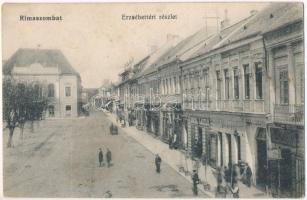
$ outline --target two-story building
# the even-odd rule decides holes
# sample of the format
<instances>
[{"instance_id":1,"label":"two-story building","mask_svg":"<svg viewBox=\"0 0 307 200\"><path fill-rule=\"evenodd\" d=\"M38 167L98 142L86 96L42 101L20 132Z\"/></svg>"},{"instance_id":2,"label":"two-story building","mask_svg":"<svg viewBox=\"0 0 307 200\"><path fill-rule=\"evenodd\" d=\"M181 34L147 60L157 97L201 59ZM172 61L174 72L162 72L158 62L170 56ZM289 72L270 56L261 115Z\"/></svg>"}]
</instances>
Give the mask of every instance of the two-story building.
<instances>
[{"instance_id":1,"label":"two-story building","mask_svg":"<svg viewBox=\"0 0 307 200\"><path fill-rule=\"evenodd\" d=\"M34 86L41 95L48 97L48 108L45 117L49 118L58 117L56 118L67 117L77 117L81 108L81 79L79 73L73 68L60 50L54 49L33 49L23 48L17 50L5 63L3 66L3 73L5 76L9 76L22 84L33 84Z\"/></svg>"}]
</instances>

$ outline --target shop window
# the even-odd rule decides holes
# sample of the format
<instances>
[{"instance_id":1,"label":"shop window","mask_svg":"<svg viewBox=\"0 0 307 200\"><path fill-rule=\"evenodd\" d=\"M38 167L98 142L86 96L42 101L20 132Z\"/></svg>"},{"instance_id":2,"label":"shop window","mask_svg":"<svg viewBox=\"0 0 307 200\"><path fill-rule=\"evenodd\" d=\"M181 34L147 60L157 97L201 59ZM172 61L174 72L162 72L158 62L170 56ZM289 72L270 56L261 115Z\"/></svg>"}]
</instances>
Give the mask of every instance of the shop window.
<instances>
[{"instance_id":1,"label":"shop window","mask_svg":"<svg viewBox=\"0 0 307 200\"><path fill-rule=\"evenodd\" d=\"M244 70L244 79L245 95L245 99L250 99L250 71L248 63L247 65L245 65L243 66Z\"/></svg>"},{"instance_id":2,"label":"shop window","mask_svg":"<svg viewBox=\"0 0 307 200\"><path fill-rule=\"evenodd\" d=\"M230 88L230 79L229 72L226 68L224 71L225 81L225 99L230 99L230 90L229 92Z\"/></svg>"},{"instance_id":3,"label":"shop window","mask_svg":"<svg viewBox=\"0 0 307 200\"><path fill-rule=\"evenodd\" d=\"M71 111L71 106L69 105L66 106L66 111Z\"/></svg>"},{"instance_id":4,"label":"shop window","mask_svg":"<svg viewBox=\"0 0 307 200\"><path fill-rule=\"evenodd\" d=\"M221 81L222 82L221 78L220 71L216 71L217 83L217 99L220 100L221 98L221 83L222 85Z\"/></svg>"},{"instance_id":5,"label":"shop window","mask_svg":"<svg viewBox=\"0 0 307 200\"><path fill-rule=\"evenodd\" d=\"M71 87L67 86L66 88L65 86L65 95L66 97L70 97L71 95Z\"/></svg>"},{"instance_id":6,"label":"shop window","mask_svg":"<svg viewBox=\"0 0 307 200\"><path fill-rule=\"evenodd\" d=\"M235 68L234 71L234 97L235 99L239 99L239 72L238 68Z\"/></svg>"},{"instance_id":7,"label":"shop window","mask_svg":"<svg viewBox=\"0 0 307 200\"><path fill-rule=\"evenodd\" d=\"M281 70L279 74L280 88L280 103L283 104L288 104L289 102L289 91L288 74L288 70L286 69L282 70Z\"/></svg>"},{"instance_id":8,"label":"shop window","mask_svg":"<svg viewBox=\"0 0 307 200\"><path fill-rule=\"evenodd\" d=\"M259 63L256 63L255 66L255 71L256 87L256 99L263 99L262 83L262 68Z\"/></svg>"},{"instance_id":9,"label":"shop window","mask_svg":"<svg viewBox=\"0 0 307 200\"><path fill-rule=\"evenodd\" d=\"M48 87L48 97L54 97L54 84L49 84Z\"/></svg>"}]
</instances>

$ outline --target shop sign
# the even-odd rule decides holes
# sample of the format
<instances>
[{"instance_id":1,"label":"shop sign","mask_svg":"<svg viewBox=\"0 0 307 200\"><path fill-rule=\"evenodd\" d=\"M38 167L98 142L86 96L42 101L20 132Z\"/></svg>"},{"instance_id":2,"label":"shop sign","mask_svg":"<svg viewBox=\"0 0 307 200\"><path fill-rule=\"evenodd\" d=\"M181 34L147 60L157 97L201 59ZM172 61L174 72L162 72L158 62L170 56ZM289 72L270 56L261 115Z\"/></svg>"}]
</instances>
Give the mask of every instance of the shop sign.
<instances>
[{"instance_id":1,"label":"shop sign","mask_svg":"<svg viewBox=\"0 0 307 200\"><path fill-rule=\"evenodd\" d=\"M286 130L282 129L272 128L271 135L271 140L272 142L277 144L281 144L294 147L296 146L296 131L294 130Z\"/></svg>"},{"instance_id":2,"label":"shop sign","mask_svg":"<svg viewBox=\"0 0 307 200\"><path fill-rule=\"evenodd\" d=\"M280 149L274 148L276 149L269 149L268 152L268 159L271 160L280 160L281 158L281 154Z\"/></svg>"}]
</instances>

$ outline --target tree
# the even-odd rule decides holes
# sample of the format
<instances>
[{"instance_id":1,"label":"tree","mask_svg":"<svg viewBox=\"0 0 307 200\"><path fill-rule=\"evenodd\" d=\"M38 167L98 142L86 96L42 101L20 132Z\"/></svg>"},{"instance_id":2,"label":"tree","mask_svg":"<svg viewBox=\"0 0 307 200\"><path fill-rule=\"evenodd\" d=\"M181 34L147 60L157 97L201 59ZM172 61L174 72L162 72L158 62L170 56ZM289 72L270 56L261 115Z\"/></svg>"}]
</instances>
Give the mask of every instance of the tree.
<instances>
[{"instance_id":1,"label":"tree","mask_svg":"<svg viewBox=\"0 0 307 200\"><path fill-rule=\"evenodd\" d=\"M27 84L17 83L14 79L10 78L6 78L3 82L3 115L6 125L9 130L9 136L8 140L7 147L12 147L12 141L15 128L18 127L21 129L21 133L20 137L23 138L23 132L25 123L28 121L40 120L42 117L42 113L46 110L47 104L47 99L44 97L36 94L34 88L32 84Z\"/></svg>"}]
</instances>

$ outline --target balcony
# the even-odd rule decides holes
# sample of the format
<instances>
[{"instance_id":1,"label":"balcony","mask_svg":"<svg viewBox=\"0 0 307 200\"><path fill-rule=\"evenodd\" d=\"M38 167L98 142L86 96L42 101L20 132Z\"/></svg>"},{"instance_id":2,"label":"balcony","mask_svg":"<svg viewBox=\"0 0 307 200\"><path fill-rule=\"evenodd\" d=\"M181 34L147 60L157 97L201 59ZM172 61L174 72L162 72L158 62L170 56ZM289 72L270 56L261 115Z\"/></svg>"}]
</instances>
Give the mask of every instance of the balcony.
<instances>
[{"instance_id":1,"label":"balcony","mask_svg":"<svg viewBox=\"0 0 307 200\"><path fill-rule=\"evenodd\" d=\"M291 124L296 125L304 125L304 105L298 105L290 104L288 105L274 104L273 117L273 121L279 123Z\"/></svg>"},{"instance_id":2,"label":"balcony","mask_svg":"<svg viewBox=\"0 0 307 200\"><path fill-rule=\"evenodd\" d=\"M255 113L264 113L264 101L262 100L217 100L216 103L216 110L219 111L240 112Z\"/></svg>"}]
</instances>

